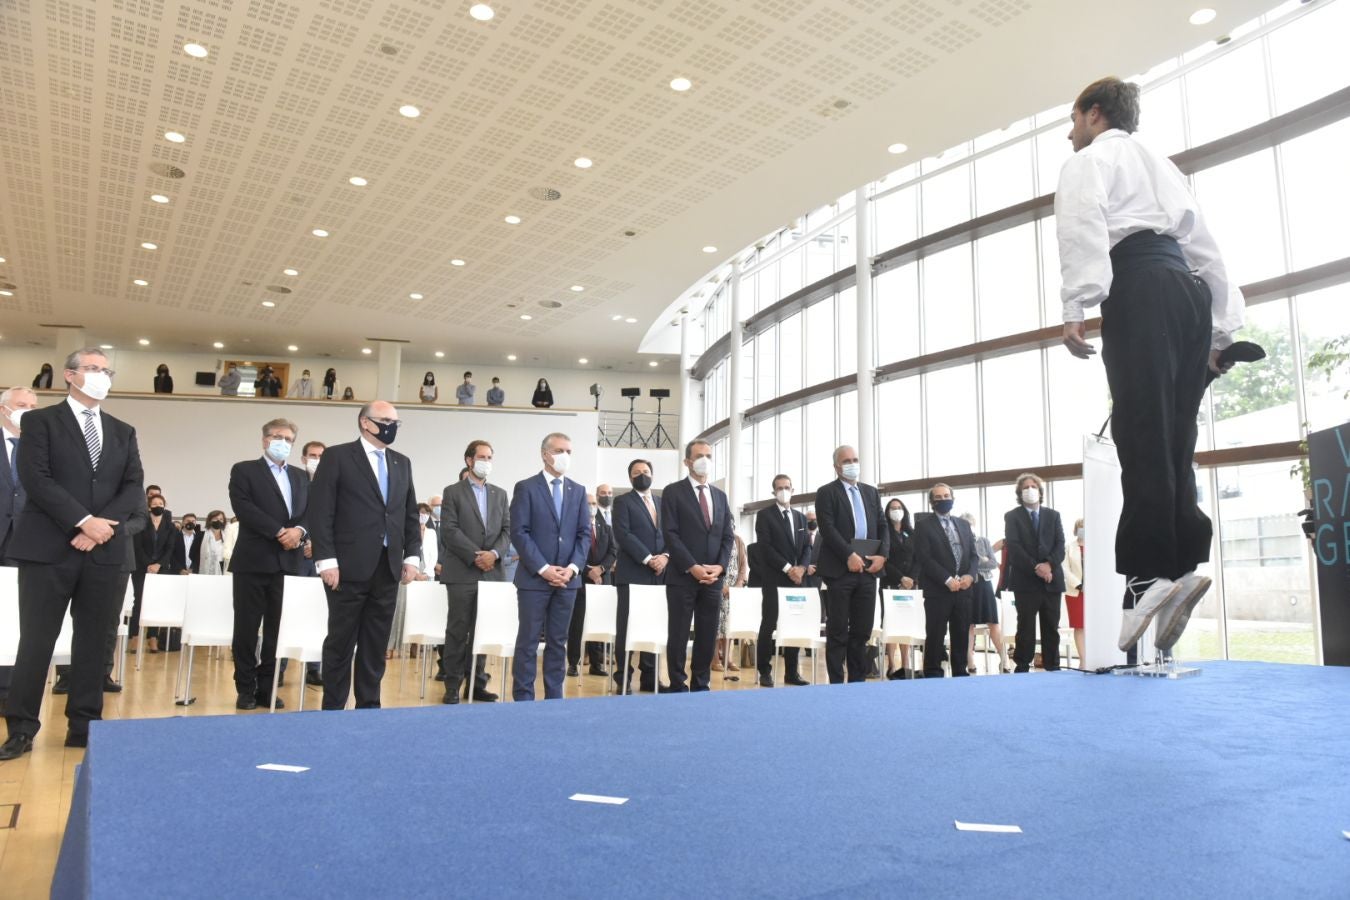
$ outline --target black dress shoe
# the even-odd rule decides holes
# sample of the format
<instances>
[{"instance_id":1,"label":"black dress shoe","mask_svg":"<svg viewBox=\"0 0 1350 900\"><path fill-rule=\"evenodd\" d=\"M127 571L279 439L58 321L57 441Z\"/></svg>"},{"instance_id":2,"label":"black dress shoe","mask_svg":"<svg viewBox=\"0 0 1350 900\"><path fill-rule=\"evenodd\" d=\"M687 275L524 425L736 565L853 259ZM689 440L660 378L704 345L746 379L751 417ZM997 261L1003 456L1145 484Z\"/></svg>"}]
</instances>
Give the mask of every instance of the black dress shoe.
<instances>
[{"instance_id":1,"label":"black dress shoe","mask_svg":"<svg viewBox=\"0 0 1350 900\"><path fill-rule=\"evenodd\" d=\"M108 693L119 693L123 691L123 686L109 677L105 677L103 685L103 692Z\"/></svg>"},{"instance_id":2,"label":"black dress shoe","mask_svg":"<svg viewBox=\"0 0 1350 900\"><path fill-rule=\"evenodd\" d=\"M658 685L646 682L641 682L639 686L639 691L645 693L655 693L664 692L667 690L667 686L663 684Z\"/></svg>"},{"instance_id":3,"label":"black dress shoe","mask_svg":"<svg viewBox=\"0 0 1350 900\"><path fill-rule=\"evenodd\" d=\"M771 688L775 686L775 683L772 676L762 674L758 676L758 682L759 686L764 687Z\"/></svg>"},{"instance_id":4,"label":"black dress shoe","mask_svg":"<svg viewBox=\"0 0 1350 900\"><path fill-rule=\"evenodd\" d=\"M64 695L69 694L70 690L69 678L63 675L57 678L53 686L52 692L56 695Z\"/></svg>"},{"instance_id":5,"label":"black dress shoe","mask_svg":"<svg viewBox=\"0 0 1350 900\"><path fill-rule=\"evenodd\" d=\"M786 676L784 680L786 684L796 686L804 686L810 684L810 682L803 678L797 673L793 673Z\"/></svg>"},{"instance_id":6,"label":"black dress shoe","mask_svg":"<svg viewBox=\"0 0 1350 900\"><path fill-rule=\"evenodd\" d=\"M433 680L440 682L445 682L447 679L445 673L443 671L435 673Z\"/></svg>"},{"instance_id":7,"label":"black dress shoe","mask_svg":"<svg viewBox=\"0 0 1350 900\"><path fill-rule=\"evenodd\" d=\"M0 760L9 760L18 758L22 755L31 751L33 743L31 736L20 734L14 734L0 747Z\"/></svg>"},{"instance_id":8,"label":"black dress shoe","mask_svg":"<svg viewBox=\"0 0 1350 900\"><path fill-rule=\"evenodd\" d=\"M236 709L241 710L252 710L258 708L258 701L253 695L238 695L236 702Z\"/></svg>"},{"instance_id":9,"label":"black dress shoe","mask_svg":"<svg viewBox=\"0 0 1350 900\"><path fill-rule=\"evenodd\" d=\"M886 676L887 680L903 680L905 677L905 669L891 669Z\"/></svg>"},{"instance_id":10,"label":"black dress shoe","mask_svg":"<svg viewBox=\"0 0 1350 900\"><path fill-rule=\"evenodd\" d=\"M566 676L571 677L579 677L579 667L576 665L568 665L566 671Z\"/></svg>"},{"instance_id":11,"label":"black dress shoe","mask_svg":"<svg viewBox=\"0 0 1350 900\"><path fill-rule=\"evenodd\" d=\"M442 704L453 705L458 705L460 702L460 694L458 688L451 690L447 690L442 699Z\"/></svg>"},{"instance_id":12,"label":"black dress shoe","mask_svg":"<svg viewBox=\"0 0 1350 900\"><path fill-rule=\"evenodd\" d=\"M476 688L473 692L473 700L476 702L484 702L486 703L495 702L499 699L499 695L484 688Z\"/></svg>"},{"instance_id":13,"label":"black dress shoe","mask_svg":"<svg viewBox=\"0 0 1350 900\"><path fill-rule=\"evenodd\" d=\"M608 675L608 671L601 665L593 665L589 667L588 674L592 676L604 677Z\"/></svg>"},{"instance_id":14,"label":"black dress shoe","mask_svg":"<svg viewBox=\"0 0 1350 900\"><path fill-rule=\"evenodd\" d=\"M63 745L68 748L87 748L88 744L88 733L80 733L68 732Z\"/></svg>"},{"instance_id":15,"label":"black dress shoe","mask_svg":"<svg viewBox=\"0 0 1350 900\"><path fill-rule=\"evenodd\" d=\"M305 677L305 684L322 688L323 686L323 680L321 675L319 672L311 671L307 671Z\"/></svg>"},{"instance_id":16,"label":"black dress shoe","mask_svg":"<svg viewBox=\"0 0 1350 900\"><path fill-rule=\"evenodd\" d=\"M271 708L271 697L258 696L255 698L258 707ZM282 698L278 697L275 700L275 708L279 710L285 708L285 704Z\"/></svg>"},{"instance_id":17,"label":"black dress shoe","mask_svg":"<svg viewBox=\"0 0 1350 900\"><path fill-rule=\"evenodd\" d=\"M686 685L676 686L662 684L658 688L658 693L663 694L688 693L690 688Z\"/></svg>"}]
</instances>

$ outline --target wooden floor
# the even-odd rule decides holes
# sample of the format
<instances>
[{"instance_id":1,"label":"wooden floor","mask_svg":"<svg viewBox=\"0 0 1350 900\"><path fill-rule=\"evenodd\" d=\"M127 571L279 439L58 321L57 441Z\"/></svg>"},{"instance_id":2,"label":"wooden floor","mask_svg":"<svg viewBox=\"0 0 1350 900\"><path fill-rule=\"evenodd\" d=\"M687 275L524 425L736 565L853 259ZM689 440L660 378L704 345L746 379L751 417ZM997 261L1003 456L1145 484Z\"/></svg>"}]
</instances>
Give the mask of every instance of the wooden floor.
<instances>
[{"instance_id":1,"label":"wooden floor","mask_svg":"<svg viewBox=\"0 0 1350 900\"><path fill-rule=\"evenodd\" d=\"M0 899L48 897L70 805L76 769L85 751L65 748L64 697L51 695L49 685L41 716L43 726L30 753L17 760L0 763ZM209 650L195 652L192 691L197 701L187 708L174 705L175 681L180 653L145 654L142 671L134 671L135 657L129 657L124 692L105 695L104 719L223 715L268 715L268 711L240 712L234 709L233 665L226 650L213 659ZM417 660L391 659L383 684L384 707L439 706L443 685L429 680L426 699L419 698ZM585 675L566 679L565 690L567 699L604 696L607 678ZM713 689L743 689L756 687L753 668L747 667L736 673L713 673ZM296 710L297 684L303 680L303 668L292 663L285 687L278 693L288 705L285 715ZM305 711L318 708L321 691L316 687L305 688ZM499 664L493 663L490 689L501 694ZM19 805L16 827L6 830L14 804ZM803 676L812 677L808 659L803 658ZM822 658L817 679L826 681Z\"/></svg>"}]
</instances>

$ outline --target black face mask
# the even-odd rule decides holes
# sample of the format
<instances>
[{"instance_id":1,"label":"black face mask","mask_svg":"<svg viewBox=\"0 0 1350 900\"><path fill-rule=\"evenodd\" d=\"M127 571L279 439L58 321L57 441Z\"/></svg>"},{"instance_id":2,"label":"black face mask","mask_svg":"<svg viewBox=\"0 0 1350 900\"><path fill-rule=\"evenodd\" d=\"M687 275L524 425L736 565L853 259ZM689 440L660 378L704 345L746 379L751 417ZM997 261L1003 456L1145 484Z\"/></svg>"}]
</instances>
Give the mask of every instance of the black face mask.
<instances>
[{"instance_id":1,"label":"black face mask","mask_svg":"<svg viewBox=\"0 0 1350 900\"><path fill-rule=\"evenodd\" d=\"M605 495L597 497L597 501L600 508L608 508L612 505L613 497Z\"/></svg>"},{"instance_id":2,"label":"black face mask","mask_svg":"<svg viewBox=\"0 0 1350 900\"><path fill-rule=\"evenodd\" d=\"M210 523L208 527L212 530L223 530L226 524L222 521L217 520Z\"/></svg>"},{"instance_id":3,"label":"black face mask","mask_svg":"<svg viewBox=\"0 0 1350 900\"><path fill-rule=\"evenodd\" d=\"M378 422L372 419L367 419L379 429L374 436L383 443L390 446L395 440L400 424L398 421L386 424Z\"/></svg>"},{"instance_id":4,"label":"black face mask","mask_svg":"<svg viewBox=\"0 0 1350 900\"><path fill-rule=\"evenodd\" d=\"M817 523L814 519L807 522L807 529L810 531L815 531L817 528Z\"/></svg>"},{"instance_id":5,"label":"black face mask","mask_svg":"<svg viewBox=\"0 0 1350 900\"><path fill-rule=\"evenodd\" d=\"M646 491L651 487L652 481L651 476L646 474L640 474L632 478L631 481L633 488L638 491Z\"/></svg>"},{"instance_id":6,"label":"black face mask","mask_svg":"<svg viewBox=\"0 0 1350 900\"><path fill-rule=\"evenodd\" d=\"M152 515L158 516L166 514L166 509L162 506L160 507L150 507L150 511Z\"/></svg>"},{"instance_id":7,"label":"black face mask","mask_svg":"<svg viewBox=\"0 0 1350 900\"><path fill-rule=\"evenodd\" d=\"M195 533L196 529L195 523L186 523L182 526L182 530L186 533Z\"/></svg>"}]
</instances>

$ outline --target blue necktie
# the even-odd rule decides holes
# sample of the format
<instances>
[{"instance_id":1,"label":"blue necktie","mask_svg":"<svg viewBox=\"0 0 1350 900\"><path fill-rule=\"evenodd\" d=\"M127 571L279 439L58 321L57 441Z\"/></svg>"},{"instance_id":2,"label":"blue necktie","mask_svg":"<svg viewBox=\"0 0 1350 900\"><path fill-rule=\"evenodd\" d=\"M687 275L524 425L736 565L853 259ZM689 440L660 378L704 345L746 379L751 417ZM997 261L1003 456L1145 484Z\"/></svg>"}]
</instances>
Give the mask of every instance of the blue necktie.
<instances>
[{"instance_id":1,"label":"blue necktie","mask_svg":"<svg viewBox=\"0 0 1350 900\"><path fill-rule=\"evenodd\" d=\"M9 466L9 474L12 481L15 485L19 484L19 479L17 473L17 454L19 438L10 436L7 440L11 447L8 460Z\"/></svg>"},{"instance_id":2,"label":"blue necktie","mask_svg":"<svg viewBox=\"0 0 1350 900\"><path fill-rule=\"evenodd\" d=\"M377 474L381 495L383 500L387 505L389 493L389 484L388 473L384 451L376 449L375 453L377 457Z\"/></svg>"},{"instance_id":3,"label":"blue necktie","mask_svg":"<svg viewBox=\"0 0 1350 900\"><path fill-rule=\"evenodd\" d=\"M559 522L561 522L562 511L563 507L563 496L561 486L561 479L555 478L551 480L552 488L552 492L555 514Z\"/></svg>"},{"instance_id":4,"label":"blue necktie","mask_svg":"<svg viewBox=\"0 0 1350 900\"><path fill-rule=\"evenodd\" d=\"M1034 536L1038 537L1039 533L1039 509L1034 509L1030 511L1033 533Z\"/></svg>"},{"instance_id":5,"label":"blue necktie","mask_svg":"<svg viewBox=\"0 0 1350 900\"><path fill-rule=\"evenodd\" d=\"M865 513L863 508L859 490L856 485L850 485L848 488L852 496L853 515L855 523L855 539L868 539L868 527Z\"/></svg>"}]
</instances>

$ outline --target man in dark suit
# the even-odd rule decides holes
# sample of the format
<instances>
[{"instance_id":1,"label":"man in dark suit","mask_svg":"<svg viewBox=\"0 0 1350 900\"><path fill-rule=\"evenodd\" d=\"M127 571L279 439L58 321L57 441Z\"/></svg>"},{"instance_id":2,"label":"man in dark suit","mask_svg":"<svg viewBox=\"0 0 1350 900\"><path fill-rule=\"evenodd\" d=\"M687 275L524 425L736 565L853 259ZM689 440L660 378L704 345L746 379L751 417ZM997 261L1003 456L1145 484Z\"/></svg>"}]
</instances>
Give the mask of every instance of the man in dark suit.
<instances>
[{"instance_id":1,"label":"man in dark suit","mask_svg":"<svg viewBox=\"0 0 1350 900\"><path fill-rule=\"evenodd\" d=\"M1035 473L1026 473L1018 477L1015 488L1019 506L1005 514L1005 546L1007 555L1006 584L1014 593L1017 617L1014 659L1016 673L1029 672L1035 655L1037 619L1040 623L1043 669L1056 672L1059 668L1059 626L1061 597L1065 590L1063 568L1065 541L1061 520L1057 511L1042 505L1045 484Z\"/></svg>"},{"instance_id":2,"label":"man in dark suit","mask_svg":"<svg viewBox=\"0 0 1350 900\"><path fill-rule=\"evenodd\" d=\"M968 523L952 514L953 494L948 485L940 483L930 489L929 499L935 514L920 518L914 527L915 555L919 568L919 585L924 594L926 626L923 673L925 678L940 677L944 641L950 632L950 664L953 677L967 676L967 649L974 581L977 576L978 555L975 549L974 536Z\"/></svg>"},{"instance_id":3,"label":"man in dark suit","mask_svg":"<svg viewBox=\"0 0 1350 900\"><path fill-rule=\"evenodd\" d=\"M588 584L599 585L609 585L613 583L611 571L617 558L617 546L611 526L607 523L597 504L592 504L590 508L592 517L592 540L588 555L581 586L578 591L569 628L567 649L568 675L578 677L586 606L586 589ZM599 642L591 641L585 647L589 670L588 674L603 677L608 674L604 668L603 647ZM600 485L597 490L607 489L609 485ZM588 503L595 498L588 495Z\"/></svg>"},{"instance_id":4,"label":"man in dark suit","mask_svg":"<svg viewBox=\"0 0 1350 900\"><path fill-rule=\"evenodd\" d=\"M8 559L18 565L20 639L6 711L9 738L0 750L0 759L14 759L29 751L40 726L39 713L46 674L67 607L73 619L71 690L66 707L68 723L66 747L87 747L89 723L102 717L105 643L122 603L122 575L127 556L124 523L143 500L142 469L134 428L102 411L99 404L108 394L113 374L102 351L87 347L66 358L64 376L70 391L64 402L23 414L23 449L17 456L17 470L27 498L7 547Z\"/></svg>"},{"instance_id":5,"label":"man in dark suit","mask_svg":"<svg viewBox=\"0 0 1350 900\"><path fill-rule=\"evenodd\" d=\"M614 535L618 551L614 577L618 596L615 651L616 669L612 676L621 693L627 693L632 673L625 642L628 621L631 585L663 585L669 556L666 551L660 522L659 503L651 495L652 469L649 461L637 459L629 463L628 475L633 491L616 498L613 510ZM659 687L655 668L655 654L642 651L639 655L639 690L655 692Z\"/></svg>"},{"instance_id":6,"label":"man in dark suit","mask_svg":"<svg viewBox=\"0 0 1350 900\"><path fill-rule=\"evenodd\" d=\"M172 543L171 563L168 569L171 573L187 575L197 572L200 566L200 555L201 543L195 514L187 513L182 516L178 531Z\"/></svg>"},{"instance_id":7,"label":"man in dark suit","mask_svg":"<svg viewBox=\"0 0 1350 900\"><path fill-rule=\"evenodd\" d=\"M886 523L877 488L859 482L860 464L855 448L845 445L835 449L833 460L838 479L817 489L815 507L819 529L818 572L826 584L827 626L826 660L830 683L863 682L870 668L866 648L874 623L878 577L884 567L889 548L890 529Z\"/></svg>"},{"instance_id":8,"label":"man in dark suit","mask_svg":"<svg viewBox=\"0 0 1350 900\"><path fill-rule=\"evenodd\" d=\"M564 476L571 463L571 441L564 433L550 433L541 444L542 473L516 483L511 501L510 522L512 542L521 556L515 578L519 609L519 627L513 661L513 699L517 702L534 700L539 635L545 633L544 673L545 699L562 699L565 670L565 646L581 572L590 550L591 520L584 487Z\"/></svg>"},{"instance_id":9,"label":"man in dark suit","mask_svg":"<svg viewBox=\"0 0 1350 900\"><path fill-rule=\"evenodd\" d=\"M773 687L772 660L775 649L773 638L778 619L778 589L804 585L811 562L811 546L805 515L789 507L794 488L789 476L780 473L772 481L775 504L760 510L755 517L756 560L751 562L751 572L756 574L763 592L761 625L756 646L757 666L760 686ZM784 650L785 682L791 685L809 684L799 673L799 649L787 646Z\"/></svg>"},{"instance_id":10,"label":"man in dark suit","mask_svg":"<svg viewBox=\"0 0 1350 900\"><path fill-rule=\"evenodd\" d=\"M15 467L15 461L21 434L20 420L25 412L37 408L36 394L28 388L17 386L0 393L0 437L4 437L0 451L0 564L4 563L8 543L16 520L23 507L26 496ZM0 666L0 709L8 693L12 666Z\"/></svg>"},{"instance_id":11,"label":"man in dark suit","mask_svg":"<svg viewBox=\"0 0 1350 900\"><path fill-rule=\"evenodd\" d=\"M440 498L432 498L440 510L440 548L438 580L446 585L448 604L445 650L442 660L446 682L443 703L459 703L461 686L472 667L470 654L477 612L478 588L480 581L500 582L505 580L503 563L510 540L511 518L505 489L487 482L492 470L493 448L486 440L474 440L465 449L464 460L469 469L467 476L446 486ZM488 679L485 656L479 655L478 672L472 687L465 683L466 691L472 689L474 701L493 702L499 697L487 689Z\"/></svg>"},{"instance_id":12,"label":"man in dark suit","mask_svg":"<svg viewBox=\"0 0 1350 900\"><path fill-rule=\"evenodd\" d=\"M710 670L717 636L723 580L734 544L734 525L726 493L708 483L712 470L712 446L705 441L693 440L687 445L684 460L690 476L667 486L662 493L661 517L665 544L672 562L666 578L669 628L666 652L670 692L705 691L710 688ZM685 677L686 644L692 620L695 634L688 686Z\"/></svg>"},{"instance_id":13,"label":"man in dark suit","mask_svg":"<svg viewBox=\"0 0 1350 900\"><path fill-rule=\"evenodd\" d=\"M359 439L327 448L309 489L308 522L316 568L327 589L329 610L328 631L323 647L324 710L344 709L351 689L353 653L356 661L355 694L357 708L380 708L380 685L386 666L386 650L397 603L398 585L412 582L420 572L421 539L418 508L409 458L389 448L395 440L400 423L395 407L386 401L374 401L363 406L358 415Z\"/></svg>"},{"instance_id":14,"label":"man in dark suit","mask_svg":"<svg viewBox=\"0 0 1350 900\"><path fill-rule=\"evenodd\" d=\"M236 709L248 710L270 705L277 639L282 610L285 575L300 575L304 567L303 546L307 537L306 522L310 483L307 471L287 463L299 430L293 422L280 417L262 425L262 457L235 463L231 470L228 489L232 509L240 524L231 562L234 620L232 646L235 665ZM260 655L256 649L260 624L263 637ZM277 708L285 708L282 699L276 698Z\"/></svg>"}]
</instances>

